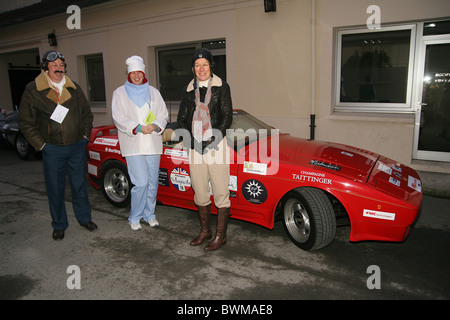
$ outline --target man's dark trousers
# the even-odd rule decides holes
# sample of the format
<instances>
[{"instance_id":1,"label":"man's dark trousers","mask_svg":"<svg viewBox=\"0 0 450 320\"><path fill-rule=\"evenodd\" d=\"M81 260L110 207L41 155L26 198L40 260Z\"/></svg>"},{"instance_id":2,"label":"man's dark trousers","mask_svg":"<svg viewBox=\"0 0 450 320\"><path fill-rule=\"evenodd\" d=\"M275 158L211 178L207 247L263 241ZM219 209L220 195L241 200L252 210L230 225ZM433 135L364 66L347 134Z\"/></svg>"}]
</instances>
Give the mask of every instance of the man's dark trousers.
<instances>
[{"instance_id":1,"label":"man's dark trousers","mask_svg":"<svg viewBox=\"0 0 450 320\"><path fill-rule=\"evenodd\" d=\"M49 206L52 219L52 226L54 230L66 230L68 226L67 214L65 204L65 191L66 175L68 175L70 182L72 197L72 205L77 220L80 225L84 225L91 220L91 209L87 193L86 168L86 150L87 140L83 138L80 142L73 144L64 146L47 143L42 151L42 158L46 187L48 195Z\"/></svg>"}]
</instances>

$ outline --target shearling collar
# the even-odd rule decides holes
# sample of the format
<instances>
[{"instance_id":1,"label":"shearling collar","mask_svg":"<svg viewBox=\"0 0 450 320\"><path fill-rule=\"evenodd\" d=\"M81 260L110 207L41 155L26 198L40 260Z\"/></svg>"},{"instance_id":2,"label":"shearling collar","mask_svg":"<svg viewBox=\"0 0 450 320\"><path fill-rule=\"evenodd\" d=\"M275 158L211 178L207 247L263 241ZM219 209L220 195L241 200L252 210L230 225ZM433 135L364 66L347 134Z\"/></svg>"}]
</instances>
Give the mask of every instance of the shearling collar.
<instances>
[{"instance_id":1,"label":"shearling collar","mask_svg":"<svg viewBox=\"0 0 450 320\"><path fill-rule=\"evenodd\" d=\"M212 82L211 86L214 87L214 86L218 87L222 86L222 82L221 78L214 74L213 75ZM195 77L188 85L186 90L189 92L193 90L194 90L194 85Z\"/></svg>"},{"instance_id":2,"label":"shearling collar","mask_svg":"<svg viewBox=\"0 0 450 320\"><path fill-rule=\"evenodd\" d=\"M50 88L53 89L48 91L47 97L56 103L58 103L58 95L56 90L52 88L51 87L49 83L49 79L44 70L42 70L40 75L39 76L35 78L36 87L38 91L42 91ZM67 75L64 77L66 78L66 82L63 89L61 96L59 98L59 103L63 105L63 104L71 98L71 95L67 88L72 88L76 90L76 88L75 84L71 81Z\"/></svg>"}]
</instances>

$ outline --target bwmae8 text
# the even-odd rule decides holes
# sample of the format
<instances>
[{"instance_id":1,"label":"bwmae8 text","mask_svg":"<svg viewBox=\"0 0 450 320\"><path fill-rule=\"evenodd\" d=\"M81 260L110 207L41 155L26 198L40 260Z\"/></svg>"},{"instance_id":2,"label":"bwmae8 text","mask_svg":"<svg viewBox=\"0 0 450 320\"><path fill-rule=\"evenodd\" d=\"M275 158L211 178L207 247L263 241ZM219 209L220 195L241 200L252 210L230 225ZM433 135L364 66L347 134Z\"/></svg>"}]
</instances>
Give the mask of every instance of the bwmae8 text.
<instances>
[{"instance_id":1,"label":"bwmae8 text","mask_svg":"<svg viewBox=\"0 0 450 320\"><path fill-rule=\"evenodd\" d=\"M221 305L221 309L203 306L189 306L186 304L183 306L178 307L177 312L178 315L201 315L207 318L213 313L219 313L222 315L271 315L273 311L272 309L272 305L254 305L250 304L246 305L242 304L233 305L231 304L227 304Z\"/></svg>"}]
</instances>

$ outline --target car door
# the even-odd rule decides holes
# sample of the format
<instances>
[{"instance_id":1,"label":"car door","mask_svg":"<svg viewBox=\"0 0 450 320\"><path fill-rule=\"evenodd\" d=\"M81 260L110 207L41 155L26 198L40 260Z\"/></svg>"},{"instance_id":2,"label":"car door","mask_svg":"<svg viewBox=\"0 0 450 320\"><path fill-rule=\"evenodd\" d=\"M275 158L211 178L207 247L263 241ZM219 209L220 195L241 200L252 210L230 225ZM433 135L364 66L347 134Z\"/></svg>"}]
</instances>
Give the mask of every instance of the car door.
<instances>
[{"instance_id":1,"label":"car door","mask_svg":"<svg viewBox=\"0 0 450 320\"><path fill-rule=\"evenodd\" d=\"M158 200L167 205L179 206L181 207L195 209L194 200L194 195L191 184L189 172L188 153L186 148L179 143L169 142L165 142L163 145L163 152L161 159L159 173L159 179Z\"/></svg>"}]
</instances>

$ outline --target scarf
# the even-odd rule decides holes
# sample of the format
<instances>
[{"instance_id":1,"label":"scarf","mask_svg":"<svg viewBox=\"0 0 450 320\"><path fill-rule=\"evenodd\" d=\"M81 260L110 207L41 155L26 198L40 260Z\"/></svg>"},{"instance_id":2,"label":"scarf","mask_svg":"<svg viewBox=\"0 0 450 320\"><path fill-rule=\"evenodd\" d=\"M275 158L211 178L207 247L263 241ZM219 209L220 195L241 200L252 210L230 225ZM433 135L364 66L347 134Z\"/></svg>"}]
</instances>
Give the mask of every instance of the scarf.
<instances>
[{"instance_id":1,"label":"scarf","mask_svg":"<svg viewBox=\"0 0 450 320\"><path fill-rule=\"evenodd\" d=\"M48 72L45 72L46 77L50 88L51 88L58 92L58 96L60 96L62 93L62 91L66 82L66 77L63 77L62 81L58 83L55 82L51 80L49 76L48 77Z\"/></svg>"},{"instance_id":2,"label":"scarf","mask_svg":"<svg viewBox=\"0 0 450 320\"><path fill-rule=\"evenodd\" d=\"M131 83L128 81L126 81L125 86L126 91L128 96L130 99L138 108L142 108L150 99L150 88L149 86L145 84L139 85L135 85Z\"/></svg>"},{"instance_id":3,"label":"scarf","mask_svg":"<svg viewBox=\"0 0 450 320\"><path fill-rule=\"evenodd\" d=\"M198 141L207 141L211 139L212 135L212 130L211 126L210 115L208 105L211 99L211 92L212 76L208 82L208 86L204 103L200 102L200 93L198 79L195 88L195 103L196 107L194 112L192 125L194 138Z\"/></svg>"}]
</instances>

